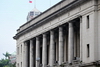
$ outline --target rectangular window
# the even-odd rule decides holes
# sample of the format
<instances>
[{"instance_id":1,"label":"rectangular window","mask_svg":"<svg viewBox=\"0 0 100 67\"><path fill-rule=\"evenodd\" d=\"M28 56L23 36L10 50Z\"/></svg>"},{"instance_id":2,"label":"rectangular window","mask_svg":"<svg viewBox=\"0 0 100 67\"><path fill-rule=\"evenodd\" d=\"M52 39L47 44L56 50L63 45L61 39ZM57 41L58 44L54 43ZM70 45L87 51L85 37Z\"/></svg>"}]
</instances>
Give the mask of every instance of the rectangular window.
<instances>
[{"instance_id":1,"label":"rectangular window","mask_svg":"<svg viewBox=\"0 0 100 67\"><path fill-rule=\"evenodd\" d=\"M22 52L22 44L21 46L21 54Z\"/></svg>"},{"instance_id":2,"label":"rectangular window","mask_svg":"<svg viewBox=\"0 0 100 67\"><path fill-rule=\"evenodd\" d=\"M88 43L87 46L87 57L90 57L90 47Z\"/></svg>"},{"instance_id":3,"label":"rectangular window","mask_svg":"<svg viewBox=\"0 0 100 67\"><path fill-rule=\"evenodd\" d=\"M17 47L17 53L19 56L19 47Z\"/></svg>"},{"instance_id":4,"label":"rectangular window","mask_svg":"<svg viewBox=\"0 0 100 67\"><path fill-rule=\"evenodd\" d=\"M89 21L90 23L89 18L89 14L87 17L87 30L89 27Z\"/></svg>"},{"instance_id":5,"label":"rectangular window","mask_svg":"<svg viewBox=\"0 0 100 67\"><path fill-rule=\"evenodd\" d=\"M19 63L17 64L18 66L19 67Z\"/></svg>"},{"instance_id":6,"label":"rectangular window","mask_svg":"<svg viewBox=\"0 0 100 67\"><path fill-rule=\"evenodd\" d=\"M34 14L34 12L30 12L30 16L33 16Z\"/></svg>"},{"instance_id":7,"label":"rectangular window","mask_svg":"<svg viewBox=\"0 0 100 67\"><path fill-rule=\"evenodd\" d=\"M22 67L22 61L21 63L21 67Z\"/></svg>"}]
</instances>

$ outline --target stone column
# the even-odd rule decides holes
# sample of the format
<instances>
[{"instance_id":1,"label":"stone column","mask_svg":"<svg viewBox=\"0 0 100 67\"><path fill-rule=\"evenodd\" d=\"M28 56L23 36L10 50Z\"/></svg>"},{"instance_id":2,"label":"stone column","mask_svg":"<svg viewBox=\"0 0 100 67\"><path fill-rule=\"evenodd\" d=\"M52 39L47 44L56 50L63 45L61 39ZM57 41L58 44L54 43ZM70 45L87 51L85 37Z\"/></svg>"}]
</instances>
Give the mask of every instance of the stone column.
<instances>
[{"instance_id":1,"label":"stone column","mask_svg":"<svg viewBox=\"0 0 100 67\"><path fill-rule=\"evenodd\" d=\"M69 23L69 35L68 39L69 37L68 42L68 63L72 63L72 61L74 57L74 47L73 49L74 45L74 35L73 24L71 23Z\"/></svg>"},{"instance_id":2,"label":"stone column","mask_svg":"<svg viewBox=\"0 0 100 67\"><path fill-rule=\"evenodd\" d=\"M34 58L33 51L33 42L34 41L30 40L30 67L33 67L34 66L33 62L34 63L33 59L34 60L33 56Z\"/></svg>"},{"instance_id":3,"label":"stone column","mask_svg":"<svg viewBox=\"0 0 100 67\"><path fill-rule=\"evenodd\" d=\"M83 55L82 48L82 17L80 17L80 61L82 61L82 53Z\"/></svg>"},{"instance_id":4,"label":"stone column","mask_svg":"<svg viewBox=\"0 0 100 67\"><path fill-rule=\"evenodd\" d=\"M40 48L39 37L36 37L36 67L40 67Z\"/></svg>"},{"instance_id":5,"label":"stone column","mask_svg":"<svg viewBox=\"0 0 100 67\"><path fill-rule=\"evenodd\" d=\"M49 62L50 66L53 66L55 59L55 53L54 55L55 50L54 37L54 31L50 31L50 57Z\"/></svg>"},{"instance_id":6,"label":"stone column","mask_svg":"<svg viewBox=\"0 0 100 67\"><path fill-rule=\"evenodd\" d=\"M61 65L61 64L64 60L64 50L63 37L63 28L61 27L59 27L59 65Z\"/></svg>"},{"instance_id":7,"label":"stone column","mask_svg":"<svg viewBox=\"0 0 100 67\"><path fill-rule=\"evenodd\" d=\"M47 41L46 34L43 34L43 47L42 54L43 52L42 57L42 61L43 67L45 67L47 64Z\"/></svg>"},{"instance_id":8,"label":"stone column","mask_svg":"<svg viewBox=\"0 0 100 67\"><path fill-rule=\"evenodd\" d=\"M23 41L22 46L22 67L25 67L25 45Z\"/></svg>"},{"instance_id":9,"label":"stone column","mask_svg":"<svg viewBox=\"0 0 100 67\"><path fill-rule=\"evenodd\" d=\"M24 63L25 61L24 67L28 67L28 46L26 41L25 43L25 59Z\"/></svg>"}]
</instances>

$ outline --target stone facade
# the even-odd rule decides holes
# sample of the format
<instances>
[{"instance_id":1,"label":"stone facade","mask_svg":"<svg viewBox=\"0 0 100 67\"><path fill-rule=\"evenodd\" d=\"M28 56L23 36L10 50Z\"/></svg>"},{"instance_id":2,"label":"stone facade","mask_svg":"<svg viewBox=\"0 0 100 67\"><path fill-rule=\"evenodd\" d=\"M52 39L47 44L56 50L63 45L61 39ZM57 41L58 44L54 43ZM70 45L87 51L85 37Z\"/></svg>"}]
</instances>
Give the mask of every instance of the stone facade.
<instances>
[{"instance_id":1,"label":"stone facade","mask_svg":"<svg viewBox=\"0 0 100 67\"><path fill-rule=\"evenodd\" d=\"M96 67L100 65L99 61L100 59L100 37L100 18L100 0L62 0L62 1L58 3L49 9L39 15L21 26L20 27L17 31L17 33L14 37L15 40L16 38L17 44L17 61L16 66L19 67Z\"/></svg>"}]
</instances>

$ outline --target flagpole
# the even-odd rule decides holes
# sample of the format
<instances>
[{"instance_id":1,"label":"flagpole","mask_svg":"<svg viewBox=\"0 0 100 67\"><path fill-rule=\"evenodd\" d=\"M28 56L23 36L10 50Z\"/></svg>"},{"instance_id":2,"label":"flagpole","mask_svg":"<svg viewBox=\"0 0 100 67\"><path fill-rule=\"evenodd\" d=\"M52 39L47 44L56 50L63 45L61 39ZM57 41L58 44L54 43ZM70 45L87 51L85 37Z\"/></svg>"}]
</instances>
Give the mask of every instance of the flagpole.
<instances>
[{"instance_id":1,"label":"flagpole","mask_svg":"<svg viewBox=\"0 0 100 67\"><path fill-rule=\"evenodd\" d=\"M50 1L50 8L51 6L51 0Z\"/></svg>"},{"instance_id":2,"label":"flagpole","mask_svg":"<svg viewBox=\"0 0 100 67\"><path fill-rule=\"evenodd\" d=\"M34 0L34 8L36 8L36 0Z\"/></svg>"}]
</instances>

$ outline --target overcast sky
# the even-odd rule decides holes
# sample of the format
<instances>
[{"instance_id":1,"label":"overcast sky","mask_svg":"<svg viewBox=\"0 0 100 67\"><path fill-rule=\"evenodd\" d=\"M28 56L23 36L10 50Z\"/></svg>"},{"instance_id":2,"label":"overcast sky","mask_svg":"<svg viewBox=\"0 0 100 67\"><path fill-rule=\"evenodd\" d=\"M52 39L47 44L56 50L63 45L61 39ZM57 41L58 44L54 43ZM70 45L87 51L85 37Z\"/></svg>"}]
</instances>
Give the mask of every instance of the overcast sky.
<instances>
[{"instance_id":1,"label":"overcast sky","mask_svg":"<svg viewBox=\"0 0 100 67\"><path fill-rule=\"evenodd\" d=\"M13 38L13 37L16 33L16 31L19 27L20 26L26 22L26 19L28 12L34 8L34 4L34 0L32 0L33 2L33 3L29 3L29 0L1 0L0 3L0 58L4 58L4 56L2 54L7 52L12 53L15 51L16 51L16 42ZM46 10L52 6L60 1L62 0L51 0L51 2L50 4L50 0L35 0L36 8L42 12Z\"/></svg>"}]
</instances>

